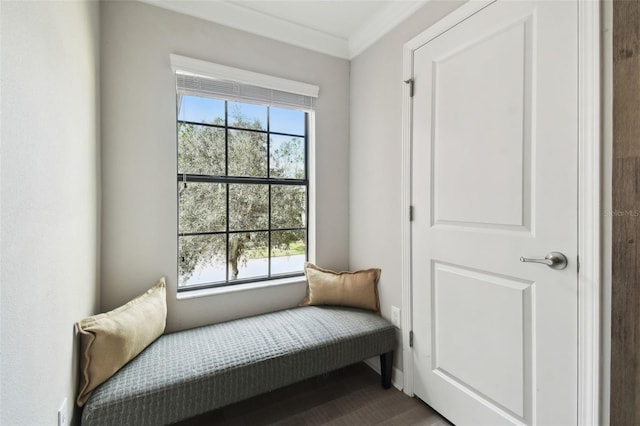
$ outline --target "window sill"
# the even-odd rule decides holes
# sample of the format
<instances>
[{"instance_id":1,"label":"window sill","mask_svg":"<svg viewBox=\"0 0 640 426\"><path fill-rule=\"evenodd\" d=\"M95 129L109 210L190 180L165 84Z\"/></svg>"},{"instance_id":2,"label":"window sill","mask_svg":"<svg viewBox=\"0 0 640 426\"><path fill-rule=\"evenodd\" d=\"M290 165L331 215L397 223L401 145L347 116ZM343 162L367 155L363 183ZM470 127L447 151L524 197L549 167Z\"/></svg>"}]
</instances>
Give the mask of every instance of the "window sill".
<instances>
[{"instance_id":1,"label":"window sill","mask_svg":"<svg viewBox=\"0 0 640 426\"><path fill-rule=\"evenodd\" d=\"M184 300L196 298L249 291L272 287L273 287L306 283L306 278L302 276L272 280L268 280L256 282L234 285L196 290L179 292L175 295L177 300Z\"/></svg>"}]
</instances>

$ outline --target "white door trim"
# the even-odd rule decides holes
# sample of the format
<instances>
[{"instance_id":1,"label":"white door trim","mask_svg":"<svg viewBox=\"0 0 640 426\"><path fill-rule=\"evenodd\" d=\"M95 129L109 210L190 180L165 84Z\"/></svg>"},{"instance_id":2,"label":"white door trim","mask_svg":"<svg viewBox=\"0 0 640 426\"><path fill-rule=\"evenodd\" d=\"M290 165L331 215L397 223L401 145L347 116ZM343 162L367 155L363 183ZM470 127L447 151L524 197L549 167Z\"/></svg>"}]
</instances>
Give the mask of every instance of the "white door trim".
<instances>
[{"instance_id":1,"label":"white door trim","mask_svg":"<svg viewBox=\"0 0 640 426\"><path fill-rule=\"evenodd\" d=\"M578 147L578 215L579 219L578 238L579 271L578 282L579 287L578 298L578 424L585 425L601 424L600 413L601 408L600 393L600 373L601 277L601 161L600 102L600 2L578 1L579 76Z\"/></svg>"},{"instance_id":2,"label":"white door trim","mask_svg":"<svg viewBox=\"0 0 640 426\"><path fill-rule=\"evenodd\" d=\"M600 423L600 317L601 245L600 236L601 156L600 125L600 16L599 1L578 1L579 56L578 95L579 100L578 157L578 249L579 262L578 289L578 425L594 425ZM410 396L414 394L413 374L414 370L412 349L409 344L412 324L411 237L410 210L411 196L411 121L412 105L410 97L410 86L406 83L403 90L402 177L402 305L403 368L404 392ZM412 79L413 57L414 51L453 26L483 9L496 0L469 1L405 44L403 54L403 80Z\"/></svg>"}]
</instances>

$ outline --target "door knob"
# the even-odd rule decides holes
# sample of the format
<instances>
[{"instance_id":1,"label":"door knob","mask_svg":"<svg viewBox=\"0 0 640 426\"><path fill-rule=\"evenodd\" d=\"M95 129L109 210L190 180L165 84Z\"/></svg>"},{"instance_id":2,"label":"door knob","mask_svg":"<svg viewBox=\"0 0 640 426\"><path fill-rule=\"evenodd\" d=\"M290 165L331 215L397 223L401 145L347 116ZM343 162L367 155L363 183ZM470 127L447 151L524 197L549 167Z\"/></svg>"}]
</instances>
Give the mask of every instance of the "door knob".
<instances>
[{"instance_id":1,"label":"door knob","mask_svg":"<svg viewBox=\"0 0 640 426\"><path fill-rule=\"evenodd\" d=\"M520 257L520 262L527 262L544 264L551 268L560 270L566 268L568 263L567 259L565 255L559 252L551 252L546 255L544 259L535 259Z\"/></svg>"}]
</instances>

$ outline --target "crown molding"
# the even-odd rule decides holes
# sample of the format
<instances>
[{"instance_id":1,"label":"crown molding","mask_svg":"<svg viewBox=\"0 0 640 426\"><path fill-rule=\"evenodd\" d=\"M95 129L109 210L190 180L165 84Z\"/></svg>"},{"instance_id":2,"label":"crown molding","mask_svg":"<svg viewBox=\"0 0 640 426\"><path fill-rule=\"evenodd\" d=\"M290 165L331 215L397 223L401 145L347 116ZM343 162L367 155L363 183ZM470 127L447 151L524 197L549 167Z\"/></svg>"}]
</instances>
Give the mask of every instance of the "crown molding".
<instances>
[{"instance_id":1,"label":"crown molding","mask_svg":"<svg viewBox=\"0 0 640 426\"><path fill-rule=\"evenodd\" d=\"M226 1L178 0L137 0L141 2L205 20L303 48L344 59L351 59L358 55L430 0L394 1L378 13L368 22L347 40L343 38L324 33L289 21L265 14Z\"/></svg>"},{"instance_id":2,"label":"crown molding","mask_svg":"<svg viewBox=\"0 0 640 426\"><path fill-rule=\"evenodd\" d=\"M409 17L428 2L430 0L413 0L411 1L398 1L391 3L386 7L380 11L361 28L349 38L349 59L356 57L399 24Z\"/></svg>"}]
</instances>

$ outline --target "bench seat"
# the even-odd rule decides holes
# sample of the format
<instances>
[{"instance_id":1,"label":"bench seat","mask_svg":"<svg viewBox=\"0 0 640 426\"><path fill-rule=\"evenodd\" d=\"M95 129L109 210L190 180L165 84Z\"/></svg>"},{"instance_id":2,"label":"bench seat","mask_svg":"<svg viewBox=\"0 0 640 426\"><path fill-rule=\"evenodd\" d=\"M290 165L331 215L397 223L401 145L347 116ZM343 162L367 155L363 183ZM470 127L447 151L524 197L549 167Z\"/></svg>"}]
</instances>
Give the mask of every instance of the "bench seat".
<instances>
[{"instance_id":1,"label":"bench seat","mask_svg":"<svg viewBox=\"0 0 640 426\"><path fill-rule=\"evenodd\" d=\"M392 356L395 345L395 328L390 322L368 311L343 307L323 307L309 306L280 311L163 335L94 391L82 412L82 426L142 425L165 425L195 416L256 395L352 364L377 355L381 355L384 387L389 387Z\"/></svg>"}]
</instances>

